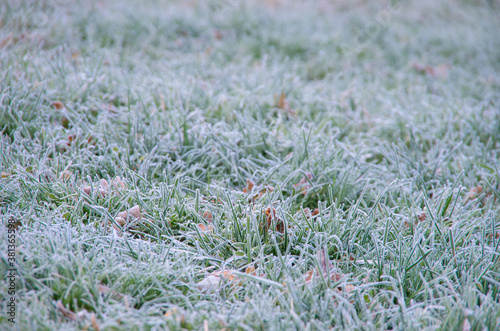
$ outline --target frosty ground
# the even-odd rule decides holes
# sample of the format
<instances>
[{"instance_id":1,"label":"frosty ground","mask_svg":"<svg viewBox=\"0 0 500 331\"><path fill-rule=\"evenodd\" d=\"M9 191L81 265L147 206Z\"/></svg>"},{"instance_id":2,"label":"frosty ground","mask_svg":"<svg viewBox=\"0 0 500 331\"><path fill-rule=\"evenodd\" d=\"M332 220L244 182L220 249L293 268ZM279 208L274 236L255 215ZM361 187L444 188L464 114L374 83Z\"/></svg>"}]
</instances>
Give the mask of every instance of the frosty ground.
<instances>
[{"instance_id":1,"label":"frosty ground","mask_svg":"<svg viewBox=\"0 0 500 331\"><path fill-rule=\"evenodd\" d=\"M498 168L500 147L500 5L494 1L423 1L408 3L377 1L120 1L21 0L0 3L0 172L1 258L0 329L155 330L159 329L238 330L406 329L479 330L500 328L500 172ZM15 298L15 325L8 314L10 298ZM16 271L15 291L10 290L9 268Z\"/></svg>"}]
</instances>

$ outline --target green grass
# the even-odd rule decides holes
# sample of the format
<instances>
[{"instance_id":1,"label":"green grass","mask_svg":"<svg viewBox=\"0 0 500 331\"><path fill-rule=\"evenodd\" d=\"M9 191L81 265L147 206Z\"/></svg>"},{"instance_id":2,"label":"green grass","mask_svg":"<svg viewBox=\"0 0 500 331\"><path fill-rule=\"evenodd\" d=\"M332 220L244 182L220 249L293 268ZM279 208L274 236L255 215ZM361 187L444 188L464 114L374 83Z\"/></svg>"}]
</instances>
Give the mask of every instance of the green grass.
<instances>
[{"instance_id":1,"label":"green grass","mask_svg":"<svg viewBox=\"0 0 500 331\"><path fill-rule=\"evenodd\" d=\"M500 6L495 1L428 1L405 4L384 2L252 1L114 1L21 0L0 3L0 220L0 273L7 275L9 219L21 223L16 232L16 325L7 321L8 282L0 281L0 329L37 330L73 329L128 330L186 329L211 330L353 329L358 330L496 330L500 328L500 93ZM234 280L221 277L212 287L204 285L215 271L233 269ZM116 215L138 205L142 218L130 217L122 227ZM277 216L268 222L266 208L273 206ZM252 191L244 193L248 178L256 184ZM323 253L327 253L333 268L325 268ZM306 282L306 273L316 269L316 277ZM249 265L257 269L255 275L244 273ZM119 175L125 187L111 183ZM102 190L101 179L107 179L109 190ZM199 223L212 230L203 233Z\"/></svg>"}]
</instances>

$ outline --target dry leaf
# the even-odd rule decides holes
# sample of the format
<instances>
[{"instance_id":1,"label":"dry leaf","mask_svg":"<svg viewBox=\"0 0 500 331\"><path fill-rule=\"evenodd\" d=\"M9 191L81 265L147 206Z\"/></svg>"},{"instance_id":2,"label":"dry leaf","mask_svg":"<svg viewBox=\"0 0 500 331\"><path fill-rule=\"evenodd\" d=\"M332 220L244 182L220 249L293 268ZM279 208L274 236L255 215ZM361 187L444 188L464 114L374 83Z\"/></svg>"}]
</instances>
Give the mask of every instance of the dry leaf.
<instances>
[{"instance_id":1,"label":"dry leaf","mask_svg":"<svg viewBox=\"0 0 500 331\"><path fill-rule=\"evenodd\" d=\"M96 330L94 331L99 331L100 329L98 324L97 321L95 313L92 313L91 316L91 321L92 327Z\"/></svg>"},{"instance_id":2,"label":"dry leaf","mask_svg":"<svg viewBox=\"0 0 500 331\"><path fill-rule=\"evenodd\" d=\"M297 115L297 112L291 109L289 104L287 100L286 99L286 95L284 92L280 94L279 99L275 94L274 98L275 96L276 107L280 109L286 110L286 114L289 115L293 115L293 116Z\"/></svg>"},{"instance_id":3,"label":"dry leaf","mask_svg":"<svg viewBox=\"0 0 500 331\"><path fill-rule=\"evenodd\" d=\"M197 227L201 230L199 231L206 232L212 232L213 230L213 226L209 224L206 226L203 224L197 224Z\"/></svg>"},{"instance_id":4,"label":"dry leaf","mask_svg":"<svg viewBox=\"0 0 500 331\"><path fill-rule=\"evenodd\" d=\"M89 186L84 186L82 189L84 192L85 193L88 195L90 195L91 191L91 187Z\"/></svg>"},{"instance_id":5,"label":"dry leaf","mask_svg":"<svg viewBox=\"0 0 500 331\"><path fill-rule=\"evenodd\" d=\"M215 39L217 40L221 40L223 36L222 32L219 30L215 30L213 34Z\"/></svg>"},{"instance_id":6,"label":"dry leaf","mask_svg":"<svg viewBox=\"0 0 500 331\"><path fill-rule=\"evenodd\" d=\"M52 105L54 108L59 110L65 108L65 105L60 101L54 101L53 100Z\"/></svg>"},{"instance_id":7,"label":"dry leaf","mask_svg":"<svg viewBox=\"0 0 500 331\"><path fill-rule=\"evenodd\" d=\"M277 107L281 109L289 109L289 107L288 103L285 98L286 98L286 96L284 92L282 92L277 103Z\"/></svg>"},{"instance_id":8,"label":"dry leaf","mask_svg":"<svg viewBox=\"0 0 500 331\"><path fill-rule=\"evenodd\" d=\"M77 319L77 314L70 310L65 307L63 303L59 300L56 304L57 309L60 311L63 316L73 321L76 321Z\"/></svg>"},{"instance_id":9,"label":"dry leaf","mask_svg":"<svg viewBox=\"0 0 500 331\"><path fill-rule=\"evenodd\" d=\"M226 281L233 282L232 285L241 285L241 281L235 281L236 277L236 270L230 269L220 271L216 271L211 274L207 276L201 281L197 283L197 286L200 290L205 291L217 288L221 283L221 279L225 279ZM256 269L252 266L248 266L245 271L246 275L247 274L257 275Z\"/></svg>"},{"instance_id":10,"label":"dry leaf","mask_svg":"<svg viewBox=\"0 0 500 331\"><path fill-rule=\"evenodd\" d=\"M302 193L300 194L306 195L307 193L312 187L310 184L310 180L312 180L314 176L310 172L306 172L305 175L307 176L302 177L299 183L293 185L293 187L299 189L299 191Z\"/></svg>"},{"instance_id":11,"label":"dry leaf","mask_svg":"<svg viewBox=\"0 0 500 331\"><path fill-rule=\"evenodd\" d=\"M255 184L254 183L252 180L248 179L246 180L247 184L247 185L244 189L243 187L243 192L246 193L250 192L253 188Z\"/></svg>"},{"instance_id":12,"label":"dry leaf","mask_svg":"<svg viewBox=\"0 0 500 331\"><path fill-rule=\"evenodd\" d=\"M248 266L245 271L246 275L247 274L257 275L255 267L251 266Z\"/></svg>"},{"instance_id":13,"label":"dry leaf","mask_svg":"<svg viewBox=\"0 0 500 331\"><path fill-rule=\"evenodd\" d=\"M273 221L273 219L276 223L276 231L283 233L284 233L285 230L283 221L277 217L277 214L275 209L271 207L267 207L265 211L265 213L267 217L267 226L268 230L270 228Z\"/></svg>"},{"instance_id":14,"label":"dry leaf","mask_svg":"<svg viewBox=\"0 0 500 331\"><path fill-rule=\"evenodd\" d=\"M207 211L205 211L203 215L203 216L207 222L211 223L212 221L213 223L213 218L211 213Z\"/></svg>"},{"instance_id":15,"label":"dry leaf","mask_svg":"<svg viewBox=\"0 0 500 331\"><path fill-rule=\"evenodd\" d=\"M252 197L249 201L249 202L253 203L258 199L262 197L265 193L272 192L274 189L274 187L267 185L264 186L264 187L259 190L257 194ZM255 186L254 182L252 180L248 179L247 180L247 186L242 189L243 193L251 193ZM259 188L262 187L259 184ZM256 190L258 189L257 187Z\"/></svg>"},{"instance_id":16,"label":"dry leaf","mask_svg":"<svg viewBox=\"0 0 500 331\"><path fill-rule=\"evenodd\" d=\"M141 211L139 205L136 205L126 211L121 212L116 216L119 217L120 217L124 219L127 219L128 216L133 216L134 218L141 219Z\"/></svg>"},{"instance_id":17,"label":"dry leaf","mask_svg":"<svg viewBox=\"0 0 500 331\"><path fill-rule=\"evenodd\" d=\"M433 67L429 65L424 65L420 63L415 63L412 65L413 69L422 74L427 74L430 76L437 78L447 78L448 76L448 72L451 67L452 66L448 63L444 63L437 66Z\"/></svg>"},{"instance_id":18,"label":"dry leaf","mask_svg":"<svg viewBox=\"0 0 500 331\"><path fill-rule=\"evenodd\" d=\"M124 226L126 224L126 220L124 218L120 217L116 217L115 220L115 222L121 226Z\"/></svg>"},{"instance_id":19,"label":"dry leaf","mask_svg":"<svg viewBox=\"0 0 500 331\"><path fill-rule=\"evenodd\" d=\"M100 182L100 186L102 190L107 191L109 186L109 185L106 179L101 179Z\"/></svg>"},{"instance_id":20,"label":"dry leaf","mask_svg":"<svg viewBox=\"0 0 500 331\"><path fill-rule=\"evenodd\" d=\"M1 173L1 178L6 178L12 175L11 173L5 172L1 172L0 175Z\"/></svg>"},{"instance_id":21,"label":"dry leaf","mask_svg":"<svg viewBox=\"0 0 500 331\"><path fill-rule=\"evenodd\" d=\"M170 309L165 313L165 317L168 317L173 316L178 314L178 309L175 307L174 307Z\"/></svg>"},{"instance_id":22,"label":"dry leaf","mask_svg":"<svg viewBox=\"0 0 500 331\"><path fill-rule=\"evenodd\" d=\"M125 188L125 184L122 180L120 176L116 176L112 181L113 188L114 187L118 189L123 189Z\"/></svg>"},{"instance_id":23,"label":"dry leaf","mask_svg":"<svg viewBox=\"0 0 500 331\"><path fill-rule=\"evenodd\" d=\"M99 284L97 288L100 293L107 294L112 294L115 299L121 299L125 298L125 295L114 291L109 287L107 285Z\"/></svg>"},{"instance_id":24,"label":"dry leaf","mask_svg":"<svg viewBox=\"0 0 500 331\"><path fill-rule=\"evenodd\" d=\"M62 172L60 176L60 180L66 181L70 179L71 179L71 178L73 174L71 171L66 170Z\"/></svg>"},{"instance_id":25,"label":"dry leaf","mask_svg":"<svg viewBox=\"0 0 500 331\"><path fill-rule=\"evenodd\" d=\"M479 195L483 192L483 187L479 186L472 188L471 189L466 195L466 201L477 199Z\"/></svg>"},{"instance_id":26,"label":"dry leaf","mask_svg":"<svg viewBox=\"0 0 500 331\"><path fill-rule=\"evenodd\" d=\"M338 281L343 277L339 273L335 272L332 268L333 266L329 260L328 255L326 248L322 248L322 249L318 251L316 255L320 263L320 271L323 275L323 277L327 277L328 273L330 275L330 279L334 282ZM305 274L305 281L308 285L312 280L320 275L319 271L316 269L312 269Z\"/></svg>"}]
</instances>

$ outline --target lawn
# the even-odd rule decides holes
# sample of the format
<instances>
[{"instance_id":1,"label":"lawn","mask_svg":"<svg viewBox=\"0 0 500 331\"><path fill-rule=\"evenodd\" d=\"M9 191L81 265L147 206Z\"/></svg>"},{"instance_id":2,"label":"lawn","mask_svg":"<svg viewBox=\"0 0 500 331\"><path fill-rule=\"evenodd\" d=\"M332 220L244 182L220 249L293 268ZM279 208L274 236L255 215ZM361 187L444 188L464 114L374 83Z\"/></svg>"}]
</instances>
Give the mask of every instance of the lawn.
<instances>
[{"instance_id":1,"label":"lawn","mask_svg":"<svg viewBox=\"0 0 500 331\"><path fill-rule=\"evenodd\" d=\"M423 330L500 330L500 3L490 0L397 1L255 0L183 1L9 0L0 2L0 268L0 330Z\"/></svg>"}]
</instances>

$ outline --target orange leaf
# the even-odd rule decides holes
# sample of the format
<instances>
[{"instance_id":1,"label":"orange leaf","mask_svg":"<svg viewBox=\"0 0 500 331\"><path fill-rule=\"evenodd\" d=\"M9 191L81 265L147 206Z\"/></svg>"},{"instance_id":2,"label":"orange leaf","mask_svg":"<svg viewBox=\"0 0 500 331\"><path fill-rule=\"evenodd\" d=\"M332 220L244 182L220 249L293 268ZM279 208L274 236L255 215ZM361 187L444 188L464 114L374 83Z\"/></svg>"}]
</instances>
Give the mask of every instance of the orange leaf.
<instances>
[{"instance_id":1,"label":"orange leaf","mask_svg":"<svg viewBox=\"0 0 500 331\"><path fill-rule=\"evenodd\" d=\"M203 215L203 217L204 217L206 221L211 223L213 220L212 214L210 212L206 211L205 211Z\"/></svg>"},{"instance_id":2,"label":"orange leaf","mask_svg":"<svg viewBox=\"0 0 500 331\"><path fill-rule=\"evenodd\" d=\"M282 109L286 109L286 107L288 104L285 99L286 96L284 92L282 92L279 98L277 105L278 108Z\"/></svg>"},{"instance_id":3,"label":"orange leaf","mask_svg":"<svg viewBox=\"0 0 500 331\"><path fill-rule=\"evenodd\" d=\"M201 224L197 224L197 227L203 232L212 232L213 230L212 224L211 226L210 224L206 226L205 225L200 223Z\"/></svg>"},{"instance_id":4,"label":"orange leaf","mask_svg":"<svg viewBox=\"0 0 500 331\"><path fill-rule=\"evenodd\" d=\"M283 221L277 217L277 214L275 209L271 207L267 207L265 211L265 213L267 217L267 228L269 229L271 225L273 220L275 220L276 224L276 231L283 233L284 233L285 230Z\"/></svg>"},{"instance_id":5,"label":"orange leaf","mask_svg":"<svg viewBox=\"0 0 500 331\"><path fill-rule=\"evenodd\" d=\"M52 104L53 107L58 110L65 108L65 105L60 101L53 101Z\"/></svg>"}]
</instances>

